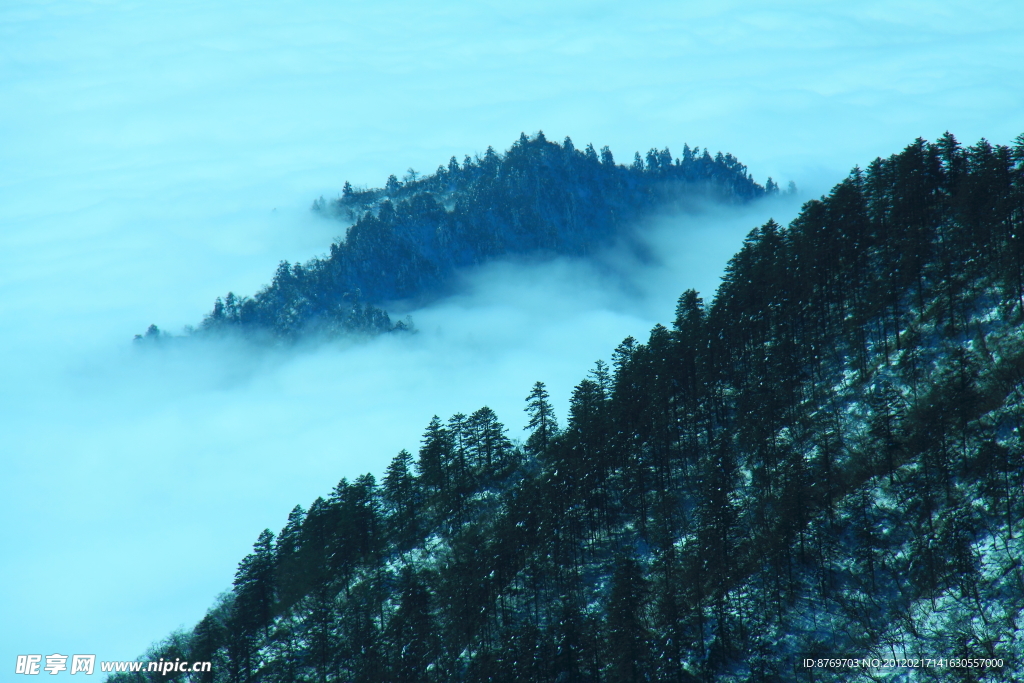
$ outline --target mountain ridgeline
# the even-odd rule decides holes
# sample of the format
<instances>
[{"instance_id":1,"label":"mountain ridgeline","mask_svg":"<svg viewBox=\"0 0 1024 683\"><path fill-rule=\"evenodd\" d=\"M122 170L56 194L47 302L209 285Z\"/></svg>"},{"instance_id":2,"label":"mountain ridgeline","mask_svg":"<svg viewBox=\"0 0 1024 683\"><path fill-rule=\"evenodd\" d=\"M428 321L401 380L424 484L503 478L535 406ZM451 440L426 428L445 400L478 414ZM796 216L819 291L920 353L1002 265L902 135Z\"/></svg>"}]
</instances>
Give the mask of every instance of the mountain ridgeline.
<instances>
[{"instance_id":1,"label":"mountain ridgeline","mask_svg":"<svg viewBox=\"0 0 1024 683\"><path fill-rule=\"evenodd\" d=\"M383 189L356 190L346 181L341 198L330 203L321 198L312 204L315 212L353 222L342 241L331 245L329 256L300 264L280 263L272 283L250 298L229 293L203 321L202 330L231 330L277 339L293 339L307 334L378 333L406 327L406 323L394 323L380 305L397 300L423 301L447 292L456 270L499 258L541 253L582 257L629 235L640 219L671 205L705 199L727 202L743 202L779 191L772 179L762 188L733 156L684 147L682 158L674 159L668 149L652 149L643 161L638 152L630 166L616 164L609 148L577 150L568 137L561 145L548 141L540 133L530 139L524 135L503 155L489 148L481 159L466 157L461 166L454 157L433 174L421 177L412 170L402 182L392 175Z\"/></svg>"},{"instance_id":2,"label":"mountain ridgeline","mask_svg":"<svg viewBox=\"0 0 1024 683\"><path fill-rule=\"evenodd\" d=\"M1024 646L1019 638L1024 600L1024 443L1024 135L1016 146L960 145L949 133L934 144L919 139L898 154L854 171L822 199L808 202L788 228L771 221L750 232L709 306L692 290L681 295L672 326L655 326L645 344L629 337L574 388L566 421L560 426L539 381L528 396L529 437L517 446L489 408L429 423L417 455L399 452L379 482L369 474L338 484L328 496L293 510L278 535L265 530L239 567L233 587L192 630L168 636L142 660L213 661L211 672L193 675L119 674L115 681L318 682L509 682L932 681L1024 681ZM925 659L914 668L803 668L805 657Z\"/></svg>"}]
</instances>

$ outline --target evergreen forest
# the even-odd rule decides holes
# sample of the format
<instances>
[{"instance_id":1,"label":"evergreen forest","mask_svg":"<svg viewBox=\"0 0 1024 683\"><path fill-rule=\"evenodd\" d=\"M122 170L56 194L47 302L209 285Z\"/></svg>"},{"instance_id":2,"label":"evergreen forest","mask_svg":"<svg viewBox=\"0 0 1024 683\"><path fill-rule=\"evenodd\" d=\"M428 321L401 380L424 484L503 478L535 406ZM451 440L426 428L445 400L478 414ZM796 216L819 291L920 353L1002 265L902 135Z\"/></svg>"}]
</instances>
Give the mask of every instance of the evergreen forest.
<instances>
[{"instance_id":1,"label":"evergreen forest","mask_svg":"<svg viewBox=\"0 0 1024 683\"><path fill-rule=\"evenodd\" d=\"M239 566L233 586L193 629L169 635L141 659L213 661L207 674L117 674L112 681L431 683L500 681L542 683L873 681L1024 681L1024 566L1024 333L1024 144L963 146L949 133L933 143L918 139L898 153L857 169L785 227L770 220L750 232L709 302L690 289L681 295L671 324L656 326L645 341L628 338L573 389L568 416L555 416L544 383L536 382L526 398L528 437L514 441L490 408L430 421L419 444L397 454L385 472L341 481L326 496L292 510L280 532L263 531ZM321 291L336 297L355 281L370 301L416 296L437 286L451 269L515 247L582 254L644 211L664 188L704 183L740 201L764 193L731 158L649 156L628 169L594 153L524 138L502 157L494 155L389 190L347 193L319 210L358 215L346 241L311 267L283 266L271 287L247 303L212 314L212 325L258 320L276 330L294 330L271 301L290 301L296 325L316 319ZM944 658L946 665L893 668L804 668L804 658ZM376 280L357 254L388 263L394 277ZM558 191L544 177L579 175ZM960 665L978 658L1000 666Z\"/></svg>"},{"instance_id":2,"label":"evergreen forest","mask_svg":"<svg viewBox=\"0 0 1024 683\"><path fill-rule=\"evenodd\" d=\"M410 328L408 321L394 322L382 306L398 300L421 303L450 292L455 271L496 259L530 255L586 256L619 240L628 240L639 221L662 210L703 201L741 203L780 191L770 177L764 187L756 183L735 156L684 146L682 157L674 159L669 149L651 149L644 160L637 152L630 166L618 164L607 146L598 153L591 144L579 151L568 137L562 144L547 141L542 132L528 138L525 134L502 155L489 146L483 157L466 157L461 165L454 157L432 175L421 176L411 169L400 182L393 174L383 188L358 190L346 181L341 195L336 201L316 200L311 208L320 215L350 223L344 238L330 246L330 255L301 264L280 263L271 283L251 297L229 294L217 300L197 332L201 333L228 332L277 343L318 335L378 334ZM140 340L160 339L160 330L153 326Z\"/></svg>"}]
</instances>

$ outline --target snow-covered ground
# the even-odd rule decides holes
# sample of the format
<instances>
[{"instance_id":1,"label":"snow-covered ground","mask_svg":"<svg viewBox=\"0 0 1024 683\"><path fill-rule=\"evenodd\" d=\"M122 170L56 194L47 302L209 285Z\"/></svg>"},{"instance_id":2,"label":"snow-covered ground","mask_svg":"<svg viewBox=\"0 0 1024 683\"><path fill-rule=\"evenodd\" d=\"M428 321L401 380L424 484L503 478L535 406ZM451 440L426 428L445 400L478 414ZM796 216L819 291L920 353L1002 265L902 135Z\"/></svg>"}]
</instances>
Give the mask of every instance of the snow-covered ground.
<instances>
[{"instance_id":1,"label":"snow-covered ground","mask_svg":"<svg viewBox=\"0 0 1024 683\"><path fill-rule=\"evenodd\" d=\"M759 180L795 181L809 197L824 191L855 165L896 151L919 135L933 140L948 128L967 144L983 136L1005 143L1024 130L1024 11L1017 2L804 2L584 3L242 2L29 2L9 0L0 6L0 513L0 667L14 666L15 654L93 654L107 660L132 658L174 628L193 625L232 578L235 566L263 527L281 528L291 507L326 493L338 479L381 470L399 448L414 449L429 418L490 405L518 436L524 398L535 380L546 381L563 417L571 387L626 334L642 337L656 321L669 322L675 297L689 286L711 295L723 265L749 229L771 217L787 222L800 207L792 199L736 211L664 219L650 229L661 267L619 263L628 280L610 282L585 263L500 264L467 275L466 294L413 313L420 335L257 356L225 345L165 354L138 354L129 339L152 322L172 331L200 320L218 294L255 292L281 259L302 260L323 252L344 227L308 213L313 198L336 196L344 180L376 186L410 168L428 172L451 157L508 147L522 131L610 147L621 162L656 145L679 153L683 143L732 152Z\"/></svg>"}]
</instances>

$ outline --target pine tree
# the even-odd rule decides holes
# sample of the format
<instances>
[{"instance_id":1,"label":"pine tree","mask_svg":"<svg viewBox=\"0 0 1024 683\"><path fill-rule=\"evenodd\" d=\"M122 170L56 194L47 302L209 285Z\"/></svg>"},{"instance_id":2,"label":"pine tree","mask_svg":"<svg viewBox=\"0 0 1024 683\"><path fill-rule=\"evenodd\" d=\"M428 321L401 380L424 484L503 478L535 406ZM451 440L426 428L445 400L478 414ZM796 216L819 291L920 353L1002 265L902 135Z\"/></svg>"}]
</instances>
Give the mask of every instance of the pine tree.
<instances>
[{"instance_id":1,"label":"pine tree","mask_svg":"<svg viewBox=\"0 0 1024 683\"><path fill-rule=\"evenodd\" d=\"M231 650L233 668L239 673L239 680L247 682L256 679L257 673L263 663L258 656L260 647L269 638L269 629L275 608L274 553L274 534L268 529L262 532L253 547L254 552L241 561L234 582L235 599L230 623L234 646Z\"/></svg>"},{"instance_id":2,"label":"pine tree","mask_svg":"<svg viewBox=\"0 0 1024 683\"><path fill-rule=\"evenodd\" d=\"M507 468L512 462L512 444L505 435L506 429L498 420L493 410L486 406L474 412L465 422L467 456L474 478L478 479L477 485L490 485L496 477L500 478L507 474Z\"/></svg>"},{"instance_id":3,"label":"pine tree","mask_svg":"<svg viewBox=\"0 0 1024 683\"><path fill-rule=\"evenodd\" d=\"M400 549L412 548L419 539L419 520L421 500L418 481L411 472L413 458L406 450L402 450L395 457L387 468L382 494L385 505L386 516L395 542Z\"/></svg>"},{"instance_id":4,"label":"pine tree","mask_svg":"<svg viewBox=\"0 0 1024 683\"><path fill-rule=\"evenodd\" d=\"M439 492L447 492L451 484L451 451L452 447L450 435L436 414L431 420L422 439L417 466L420 477L428 491Z\"/></svg>"},{"instance_id":5,"label":"pine tree","mask_svg":"<svg viewBox=\"0 0 1024 683\"><path fill-rule=\"evenodd\" d=\"M305 520L305 511L301 505L296 505L290 513L285 526L278 535L275 550L275 583L280 610L287 610L304 596L309 587L303 579L302 563L303 524Z\"/></svg>"},{"instance_id":6,"label":"pine tree","mask_svg":"<svg viewBox=\"0 0 1024 683\"><path fill-rule=\"evenodd\" d=\"M529 416L529 421L525 429L532 431L526 442L527 451L533 454L541 454L546 452L553 439L558 433L558 425L554 410L550 402L550 397L543 382L537 381L526 399L527 403L526 411Z\"/></svg>"}]
</instances>

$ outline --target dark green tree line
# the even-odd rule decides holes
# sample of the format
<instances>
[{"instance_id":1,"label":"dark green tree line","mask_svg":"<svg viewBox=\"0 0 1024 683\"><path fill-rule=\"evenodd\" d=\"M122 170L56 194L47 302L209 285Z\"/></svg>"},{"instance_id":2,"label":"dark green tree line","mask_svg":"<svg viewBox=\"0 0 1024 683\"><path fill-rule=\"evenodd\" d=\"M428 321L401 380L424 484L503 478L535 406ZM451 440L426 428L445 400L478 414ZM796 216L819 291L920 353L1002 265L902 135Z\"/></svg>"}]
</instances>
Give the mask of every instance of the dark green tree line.
<instances>
[{"instance_id":1,"label":"dark green tree line","mask_svg":"<svg viewBox=\"0 0 1024 683\"><path fill-rule=\"evenodd\" d=\"M559 427L545 386L538 381L527 396L528 436L519 446L488 408L428 423L417 457L403 450L390 464L379 487L370 475L339 483L330 497L293 511L279 535L265 530L240 566L233 590L190 632L169 637L154 654L215 660L214 681L678 681L870 681L892 672L800 668L803 657L1001 657L1003 668L924 668L899 671L908 681L1019 680L1024 674L1019 628L1024 608L1021 525L1024 514L1024 298L1020 268L1024 217L1024 148L979 143L965 149L948 133L935 144L917 140L902 152L855 171L785 228L771 221L749 233L709 306L692 290L680 296L671 328L656 326L645 343L629 337L572 390L565 427ZM636 163L647 173L668 173L671 156L654 151ZM482 159L474 172L498 172L506 157ZM604 163L589 149L586 163Z\"/></svg>"}]
</instances>

